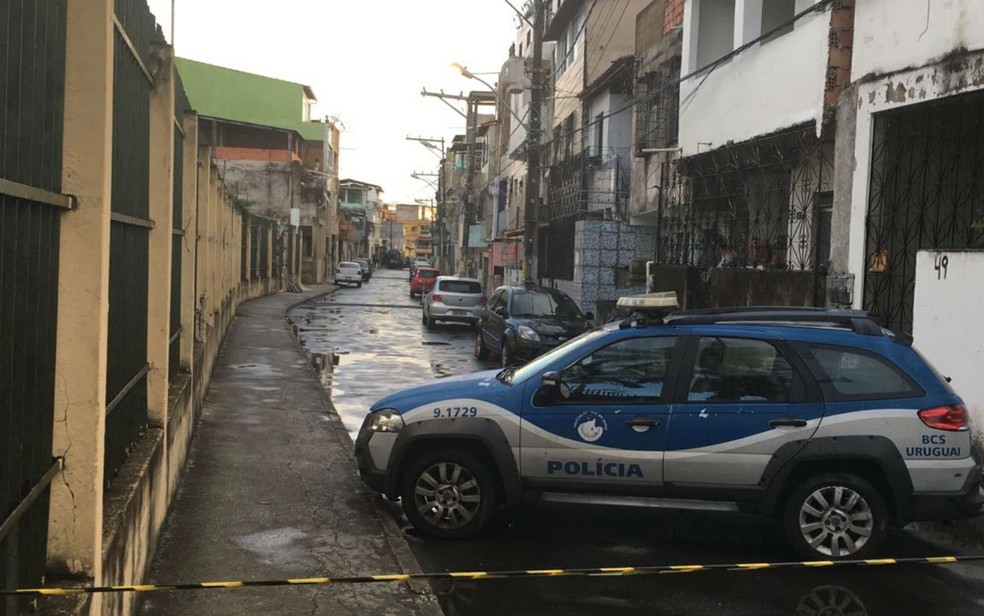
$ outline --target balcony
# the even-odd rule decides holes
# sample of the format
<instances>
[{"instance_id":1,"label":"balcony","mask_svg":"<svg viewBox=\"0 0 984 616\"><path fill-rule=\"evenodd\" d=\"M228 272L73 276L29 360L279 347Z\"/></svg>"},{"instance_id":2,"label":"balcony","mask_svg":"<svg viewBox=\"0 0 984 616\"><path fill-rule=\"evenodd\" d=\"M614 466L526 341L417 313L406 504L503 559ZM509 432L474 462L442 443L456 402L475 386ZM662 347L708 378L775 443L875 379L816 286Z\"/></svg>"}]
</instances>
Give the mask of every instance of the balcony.
<instances>
[{"instance_id":1,"label":"balcony","mask_svg":"<svg viewBox=\"0 0 984 616\"><path fill-rule=\"evenodd\" d=\"M763 0L759 2L735 2L731 0L690 0L685 15L682 72L687 75L705 68L680 85L680 100L688 102L680 110L679 143L685 157L772 133L783 129L822 119L829 47L830 6L804 16L791 27L784 28L739 54L721 61L736 49L771 31L774 23L782 23L787 14L807 8L815 0ZM776 6L787 11L778 17L769 17Z\"/></svg>"}]
</instances>

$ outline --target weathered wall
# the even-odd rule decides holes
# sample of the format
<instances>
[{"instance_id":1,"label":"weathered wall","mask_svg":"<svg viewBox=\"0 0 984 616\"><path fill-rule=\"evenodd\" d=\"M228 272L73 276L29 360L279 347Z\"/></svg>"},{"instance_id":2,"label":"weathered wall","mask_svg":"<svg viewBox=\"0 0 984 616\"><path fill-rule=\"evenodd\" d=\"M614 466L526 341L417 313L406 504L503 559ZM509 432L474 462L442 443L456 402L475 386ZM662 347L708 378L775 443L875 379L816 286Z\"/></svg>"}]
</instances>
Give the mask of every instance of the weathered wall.
<instances>
[{"instance_id":1,"label":"weathered wall","mask_svg":"<svg viewBox=\"0 0 984 616\"><path fill-rule=\"evenodd\" d=\"M585 47L585 85L591 84L610 68L611 63L621 57L634 55L635 49L636 16L646 7L650 0L624 0L620 2L600 3L587 19ZM604 6L613 3L614 7Z\"/></svg>"},{"instance_id":2,"label":"weathered wall","mask_svg":"<svg viewBox=\"0 0 984 616\"><path fill-rule=\"evenodd\" d=\"M865 0L856 3L855 38L855 56L853 62L853 78L857 80L918 67L945 57L958 49L975 50L984 49L984 11L979 0L950 0L933 2L925 0Z\"/></svg>"}]
</instances>

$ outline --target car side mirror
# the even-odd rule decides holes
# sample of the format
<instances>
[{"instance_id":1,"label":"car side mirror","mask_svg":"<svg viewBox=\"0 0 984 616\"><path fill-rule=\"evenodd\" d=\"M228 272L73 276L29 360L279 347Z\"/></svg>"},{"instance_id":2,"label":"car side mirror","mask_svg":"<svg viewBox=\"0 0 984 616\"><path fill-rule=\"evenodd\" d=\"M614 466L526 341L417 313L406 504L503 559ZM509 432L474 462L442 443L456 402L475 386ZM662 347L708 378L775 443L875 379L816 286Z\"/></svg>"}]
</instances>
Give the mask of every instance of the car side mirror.
<instances>
[{"instance_id":1,"label":"car side mirror","mask_svg":"<svg viewBox=\"0 0 984 616\"><path fill-rule=\"evenodd\" d=\"M594 313L589 311L590 312L585 313L585 319L590 321L594 320L595 316Z\"/></svg>"},{"instance_id":2,"label":"car side mirror","mask_svg":"<svg viewBox=\"0 0 984 616\"><path fill-rule=\"evenodd\" d=\"M543 374L541 378L541 386L534 395L533 400L534 405L539 406L549 406L553 404L559 396L560 388L560 373L555 371L551 371Z\"/></svg>"},{"instance_id":3,"label":"car side mirror","mask_svg":"<svg viewBox=\"0 0 984 616\"><path fill-rule=\"evenodd\" d=\"M496 314L504 318L506 318L508 315L506 308L503 306L498 306L492 311Z\"/></svg>"}]
</instances>

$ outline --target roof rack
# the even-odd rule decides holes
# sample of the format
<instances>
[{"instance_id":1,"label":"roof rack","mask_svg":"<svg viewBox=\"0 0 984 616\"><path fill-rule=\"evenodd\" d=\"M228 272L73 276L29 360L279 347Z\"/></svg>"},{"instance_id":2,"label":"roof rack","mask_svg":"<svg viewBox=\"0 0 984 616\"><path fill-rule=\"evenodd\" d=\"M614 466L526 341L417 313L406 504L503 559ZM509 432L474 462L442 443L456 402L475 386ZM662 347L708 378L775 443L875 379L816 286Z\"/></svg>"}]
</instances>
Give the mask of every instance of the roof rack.
<instances>
[{"instance_id":1,"label":"roof rack","mask_svg":"<svg viewBox=\"0 0 984 616\"><path fill-rule=\"evenodd\" d=\"M664 317L664 323L677 325L696 324L717 324L726 323L767 324L800 323L831 324L845 326L858 334L879 336L887 334L872 314L867 311L833 308L789 307L738 307L736 308L721 308L676 312Z\"/></svg>"}]
</instances>

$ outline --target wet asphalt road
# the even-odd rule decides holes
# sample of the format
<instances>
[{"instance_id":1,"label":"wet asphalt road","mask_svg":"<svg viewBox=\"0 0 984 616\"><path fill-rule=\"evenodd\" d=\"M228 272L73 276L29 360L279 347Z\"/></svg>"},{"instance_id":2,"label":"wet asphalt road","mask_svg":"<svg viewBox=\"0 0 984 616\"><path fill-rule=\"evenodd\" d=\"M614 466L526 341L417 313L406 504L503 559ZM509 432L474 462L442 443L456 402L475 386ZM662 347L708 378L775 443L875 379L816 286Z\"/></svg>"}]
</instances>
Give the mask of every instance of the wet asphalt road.
<instances>
[{"instance_id":1,"label":"wet asphalt road","mask_svg":"<svg viewBox=\"0 0 984 616\"><path fill-rule=\"evenodd\" d=\"M769 615L864 616L984 614L984 564L885 566L845 570L781 570L750 572L696 573L653 576L470 581L433 584L446 615L564 614ZM600 508L538 504L500 515L493 529L473 541L427 541L406 530L410 545L424 571L457 571L639 566L647 565L779 562L793 560L775 522L741 515L658 512L628 508ZM472 356L474 330L464 325L441 325L431 333L422 325L419 301L408 298L407 272L381 270L362 289L342 288L327 298L292 311L292 320L299 326L302 343L313 352L337 352L340 364L323 381L353 439L371 403L388 393L437 378L496 367L496 361L480 362ZM892 536L884 557L955 555L976 552L970 548L927 544L910 531L898 531ZM395 503L386 505L404 529L408 525Z\"/></svg>"}]
</instances>

